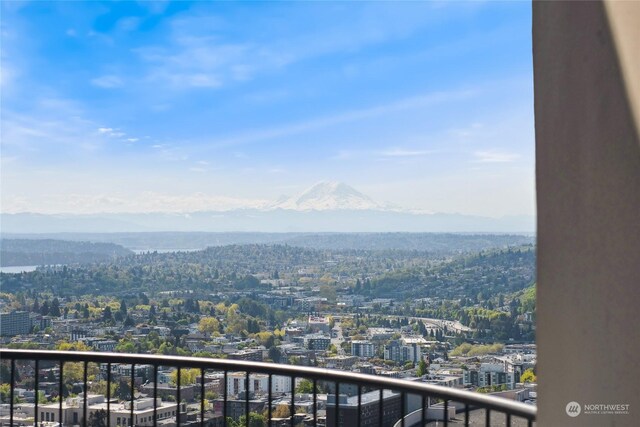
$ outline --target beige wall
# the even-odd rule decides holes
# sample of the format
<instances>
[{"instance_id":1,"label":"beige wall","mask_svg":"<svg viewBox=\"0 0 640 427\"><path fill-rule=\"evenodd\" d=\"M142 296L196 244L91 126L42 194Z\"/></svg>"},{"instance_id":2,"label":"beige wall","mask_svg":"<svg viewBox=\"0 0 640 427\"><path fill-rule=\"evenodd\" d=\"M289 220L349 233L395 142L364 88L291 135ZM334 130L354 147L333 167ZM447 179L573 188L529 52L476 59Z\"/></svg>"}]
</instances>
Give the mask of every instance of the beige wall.
<instances>
[{"instance_id":1,"label":"beige wall","mask_svg":"<svg viewBox=\"0 0 640 427\"><path fill-rule=\"evenodd\" d=\"M538 212L538 330L539 426L605 426L640 425L640 162L637 115L637 85L640 79L637 67L640 50L637 39L629 38L640 25L640 2L630 2L622 7L595 2L557 2L533 1L533 34ZM566 414L565 407L570 400L583 404L630 404L630 415L588 415L583 413L573 419Z\"/></svg>"}]
</instances>

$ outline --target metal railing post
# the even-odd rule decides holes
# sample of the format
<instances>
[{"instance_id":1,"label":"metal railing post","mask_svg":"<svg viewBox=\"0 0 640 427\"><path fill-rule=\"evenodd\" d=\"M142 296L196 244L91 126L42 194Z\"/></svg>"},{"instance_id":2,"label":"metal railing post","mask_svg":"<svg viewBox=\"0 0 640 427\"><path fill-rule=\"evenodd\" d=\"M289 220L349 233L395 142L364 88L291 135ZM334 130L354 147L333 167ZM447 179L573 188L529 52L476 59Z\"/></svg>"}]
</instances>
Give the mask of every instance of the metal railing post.
<instances>
[{"instance_id":1,"label":"metal railing post","mask_svg":"<svg viewBox=\"0 0 640 427\"><path fill-rule=\"evenodd\" d=\"M59 425L62 427L63 425L63 399L64 401L63 394L63 383L64 385L63 377L63 373L64 361L60 359L60 370L59 368L60 375L59 396Z\"/></svg>"},{"instance_id":2,"label":"metal railing post","mask_svg":"<svg viewBox=\"0 0 640 427\"><path fill-rule=\"evenodd\" d=\"M295 404L295 381L296 377L291 377L292 396L291 398L290 419L290 423L291 427L294 427Z\"/></svg>"},{"instance_id":3,"label":"metal railing post","mask_svg":"<svg viewBox=\"0 0 640 427\"><path fill-rule=\"evenodd\" d=\"M153 427L157 427L157 422L158 418L157 411L157 403L158 395L157 397L158 392L157 388L158 374L158 365L154 363L153 368L154 366L153 391L153 403L154 407L153 420ZM109 427L111 426L106 426Z\"/></svg>"},{"instance_id":4,"label":"metal railing post","mask_svg":"<svg viewBox=\"0 0 640 427\"><path fill-rule=\"evenodd\" d=\"M10 427L13 427L14 415L14 404L15 396L14 398L15 388L15 359L11 358L10 369Z\"/></svg>"},{"instance_id":5,"label":"metal railing post","mask_svg":"<svg viewBox=\"0 0 640 427\"><path fill-rule=\"evenodd\" d=\"M336 384L335 411L335 427L339 427L339 412L340 408L339 404L340 392L340 382L336 380L335 386Z\"/></svg>"},{"instance_id":6,"label":"metal railing post","mask_svg":"<svg viewBox=\"0 0 640 427\"><path fill-rule=\"evenodd\" d=\"M107 427L110 427L111 411L110 412L111 396L111 363L107 363L107 388L106 392L107 396Z\"/></svg>"},{"instance_id":7,"label":"metal railing post","mask_svg":"<svg viewBox=\"0 0 640 427\"><path fill-rule=\"evenodd\" d=\"M360 426L362 422L361 421L361 403L362 386L358 384L357 408L357 425Z\"/></svg>"},{"instance_id":8,"label":"metal railing post","mask_svg":"<svg viewBox=\"0 0 640 427\"><path fill-rule=\"evenodd\" d=\"M177 380L176 399L177 403L176 418L176 423L177 427L180 427L181 423L180 422L181 398L181 369L179 366L177 369Z\"/></svg>"},{"instance_id":9,"label":"metal railing post","mask_svg":"<svg viewBox=\"0 0 640 427\"><path fill-rule=\"evenodd\" d=\"M401 392L401 427L405 427L405 415L406 397L405 392Z\"/></svg>"},{"instance_id":10,"label":"metal railing post","mask_svg":"<svg viewBox=\"0 0 640 427\"><path fill-rule=\"evenodd\" d=\"M204 427L205 409L205 369L201 367L201 393L200 391L201 396L200 397L201 427Z\"/></svg>"},{"instance_id":11,"label":"metal railing post","mask_svg":"<svg viewBox=\"0 0 640 427\"><path fill-rule=\"evenodd\" d=\"M88 367L88 363L89 362L85 361L83 367L83 391L84 395L83 404L83 426L86 427L87 425L87 407L88 403L87 378L88 374L87 371Z\"/></svg>"},{"instance_id":12,"label":"metal railing post","mask_svg":"<svg viewBox=\"0 0 640 427\"><path fill-rule=\"evenodd\" d=\"M223 415L224 425L226 426L227 420L226 422L227 416L227 403L228 395L227 397L228 379L228 372L226 369L224 372L224 383L223 404Z\"/></svg>"},{"instance_id":13,"label":"metal railing post","mask_svg":"<svg viewBox=\"0 0 640 427\"><path fill-rule=\"evenodd\" d=\"M268 419L267 426L269 427L271 426L272 412L272 374L269 374L268 379L268 403L267 401L268 406L267 411L268 415Z\"/></svg>"},{"instance_id":14,"label":"metal railing post","mask_svg":"<svg viewBox=\"0 0 640 427\"><path fill-rule=\"evenodd\" d=\"M249 427L249 422L250 404L249 400L250 386L250 374L248 370L245 374L245 427Z\"/></svg>"},{"instance_id":15,"label":"metal railing post","mask_svg":"<svg viewBox=\"0 0 640 427\"><path fill-rule=\"evenodd\" d=\"M389 398L390 405L395 407L400 401L403 424L408 424L404 417L407 410L408 395L417 395L422 397L422 418L426 419L431 397L442 401L444 425L450 425L448 414L451 404L464 405L464 424L469 426L471 410L480 409L485 411L484 422L489 426L491 422L491 411L506 414L506 425L512 424L513 417L523 418L531 427L536 418L536 407L522 403L452 388L385 377L309 367L236 360L154 355L7 349L0 348L0 358L11 364L9 399L11 399L7 408L11 410L7 420L9 424L16 424L15 413L16 379L24 361L35 361L35 380L34 425L45 421L37 409L43 408L38 402L40 388L40 368L43 360L59 363L58 405L49 421L57 420L61 427L65 424L65 396L67 384L65 380L65 363L83 363L84 398L82 411L83 419L81 425L88 425L90 411L88 395L89 363L105 364L107 368L107 424L111 426L112 376L112 364L121 364L131 366L131 396L123 399L131 404L129 424L135 426L135 384L136 366L151 365L154 369L153 426L157 427L158 413L160 403L158 397L158 371L160 366L177 366L178 371L176 425L181 425L181 368L197 368L201 371L200 392L201 396L200 409L201 425L205 424L205 413L204 398L206 394L206 369L224 373L223 422L227 420L229 399L229 372L245 372L246 391L245 402L245 414L251 414L250 388L250 374L265 374L269 376L268 405L269 423L272 425L273 375L291 379L290 424L295 424L295 409L296 399L295 378L307 378L313 381L313 425L318 426L318 402L317 389L319 380L335 384L335 413L329 418L339 427L341 422L341 406L340 397L341 383L353 384L357 387L358 423L373 421L374 425L376 411L379 425L385 425L391 422L392 406L385 407L385 397ZM363 405L372 405L373 413L363 412ZM374 389L372 397L362 391ZM378 411L374 407L376 393L378 397ZM126 384L126 374L121 385Z\"/></svg>"},{"instance_id":16,"label":"metal railing post","mask_svg":"<svg viewBox=\"0 0 640 427\"><path fill-rule=\"evenodd\" d=\"M314 377L313 382L313 427L317 427L317 381Z\"/></svg>"},{"instance_id":17,"label":"metal railing post","mask_svg":"<svg viewBox=\"0 0 640 427\"><path fill-rule=\"evenodd\" d=\"M38 416L39 394L39 361L37 358L35 361L35 371L34 375L35 379L34 389L35 393L34 406L34 427L38 427Z\"/></svg>"},{"instance_id":18,"label":"metal railing post","mask_svg":"<svg viewBox=\"0 0 640 427\"><path fill-rule=\"evenodd\" d=\"M378 404L379 416L379 427L383 427L383 417L384 413L383 404L383 399L384 389L381 388L379 391L379 400Z\"/></svg>"},{"instance_id":19,"label":"metal railing post","mask_svg":"<svg viewBox=\"0 0 640 427\"><path fill-rule=\"evenodd\" d=\"M132 427L134 427L135 423L134 416L134 401L135 395L134 397L135 379L135 364L131 364L131 379L130 398L130 402L131 406L130 411L130 418L131 416L130 425Z\"/></svg>"},{"instance_id":20,"label":"metal railing post","mask_svg":"<svg viewBox=\"0 0 640 427\"><path fill-rule=\"evenodd\" d=\"M444 404L443 413L444 423L444 427L448 427L448 423L449 419L448 418L448 400L445 399Z\"/></svg>"}]
</instances>

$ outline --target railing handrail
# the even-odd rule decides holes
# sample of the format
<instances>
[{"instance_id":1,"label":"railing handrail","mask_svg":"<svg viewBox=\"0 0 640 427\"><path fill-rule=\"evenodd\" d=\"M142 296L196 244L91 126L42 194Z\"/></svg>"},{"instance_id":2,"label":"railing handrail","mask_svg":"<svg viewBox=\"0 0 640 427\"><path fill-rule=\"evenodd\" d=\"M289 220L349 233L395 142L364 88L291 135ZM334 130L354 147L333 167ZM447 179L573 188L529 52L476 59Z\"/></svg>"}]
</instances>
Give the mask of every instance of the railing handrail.
<instances>
[{"instance_id":1,"label":"railing handrail","mask_svg":"<svg viewBox=\"0 0 640 427\"><path fill-rule=\"evenodd\" d=\"M314 379L322 381L337 382L430 396L448 401L453 401L515 415L531 420L535 420L537 411L535 406L478 393L414 381L322 368L249 361L211 358L119 353L8 349L0 348L0 361L4 358L19 360L44 360L70 362L87 362L104 363L143 364L181 368L197 368L214 370L269 374L280 376Z\"/></svg>"}]
</instances>

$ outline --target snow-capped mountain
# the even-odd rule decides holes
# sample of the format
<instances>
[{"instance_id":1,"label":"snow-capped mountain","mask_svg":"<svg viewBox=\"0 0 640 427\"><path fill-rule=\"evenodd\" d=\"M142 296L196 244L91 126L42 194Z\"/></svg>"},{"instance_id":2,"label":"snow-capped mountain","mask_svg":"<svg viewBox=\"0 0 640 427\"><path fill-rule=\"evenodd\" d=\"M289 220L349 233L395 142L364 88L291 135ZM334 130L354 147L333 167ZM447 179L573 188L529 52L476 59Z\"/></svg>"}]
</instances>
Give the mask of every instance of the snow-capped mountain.
<instances>
[{"instance_id":1,"label":"snow-capped mountain","mask_svg":"<svg viewBox=\"0 0 640 427\"><path fill-rule=\"evenodd\" d=\"M376 202L369 197L363 194L346 184L339 182L321 182L314 185L298 195L284 200L278 200L273 206L274 209L281 209L303 211L347 210L380 210L385 208L385 206Z\"/></svg>"},{"instance_id":2,"label":"snow-capped mountain","mask_svg":"<svg viewBox=\"0 0 640 427\"><path fill-rule=\"evenodd\" d=\"M67 214L9 213L0 213L3 233L67 233L88 232L92 233L149 232L351 232L530 232L535 230L535 218L531 216L492 218L466 215L417 211L377 202L346 184L338 182L320 182L295 197L281 197L274 201L235 199L223 200L198 194L181 198L157 196L139 199L152 201L157 211L106 212ZM180 212L162 207L181 206Z\"/></svg>"}]
</instances>

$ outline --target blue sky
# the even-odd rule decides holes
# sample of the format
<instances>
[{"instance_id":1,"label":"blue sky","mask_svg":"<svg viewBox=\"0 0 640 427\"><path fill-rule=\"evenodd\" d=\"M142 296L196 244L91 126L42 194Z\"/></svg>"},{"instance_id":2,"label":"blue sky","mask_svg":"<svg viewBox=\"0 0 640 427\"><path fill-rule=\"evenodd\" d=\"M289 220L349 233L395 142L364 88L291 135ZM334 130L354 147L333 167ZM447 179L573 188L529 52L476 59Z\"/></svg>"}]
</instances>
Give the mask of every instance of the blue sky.
<instances>
[{"instance_id":1,"label":"blue sky","mask_svg":"<svg viewBox=\"0 0 640 427\"><path fill-rule=\"evenodd\" d=\"M187 210L258 205L284 194L293 195L321 180L342 180L376 200L414 209L492 216L535 214L534 152L530 6L529 2L281 2L273 3L199 2L2 2L2 212L67 212Z\"/></svg>"}]
</instances>

